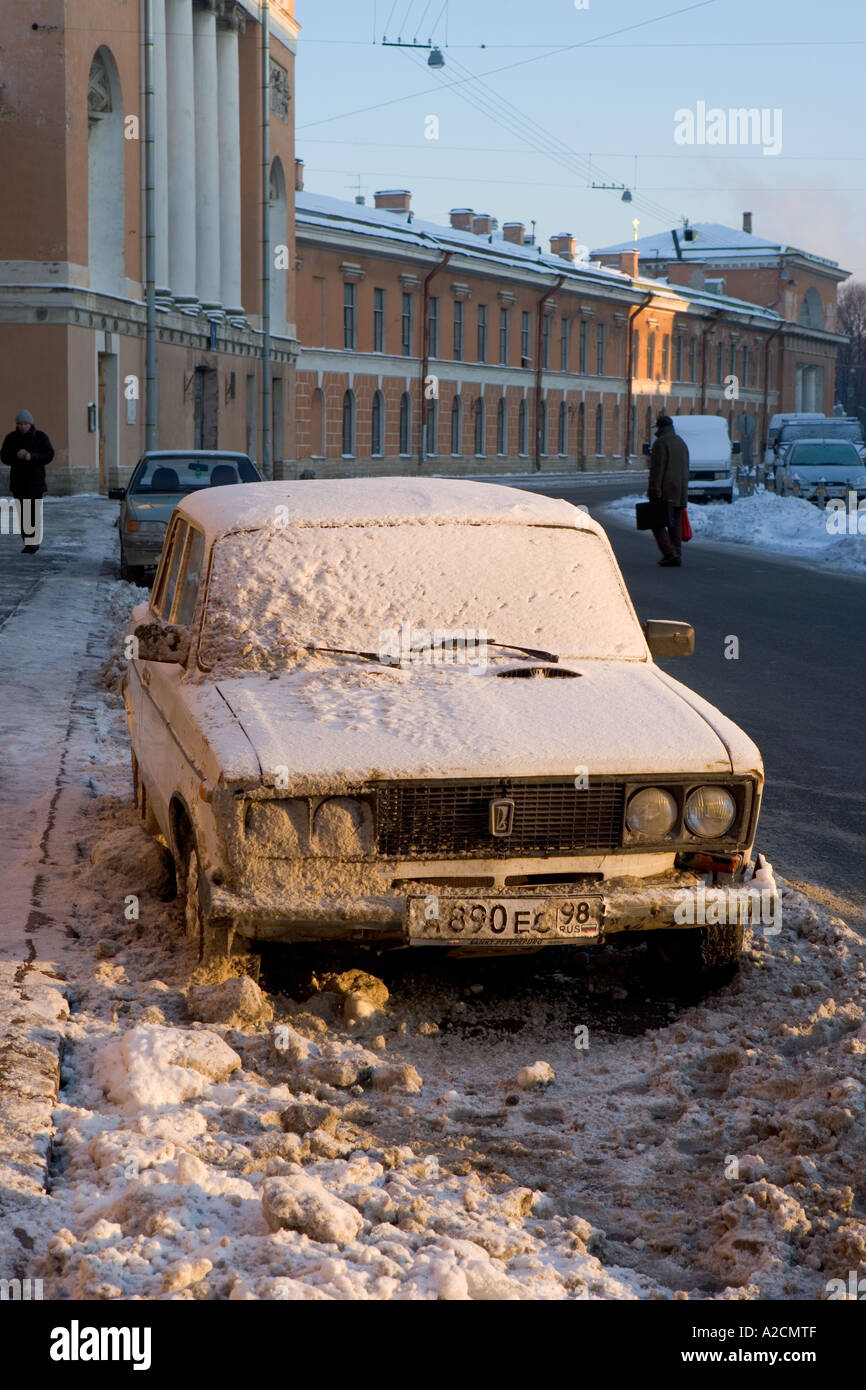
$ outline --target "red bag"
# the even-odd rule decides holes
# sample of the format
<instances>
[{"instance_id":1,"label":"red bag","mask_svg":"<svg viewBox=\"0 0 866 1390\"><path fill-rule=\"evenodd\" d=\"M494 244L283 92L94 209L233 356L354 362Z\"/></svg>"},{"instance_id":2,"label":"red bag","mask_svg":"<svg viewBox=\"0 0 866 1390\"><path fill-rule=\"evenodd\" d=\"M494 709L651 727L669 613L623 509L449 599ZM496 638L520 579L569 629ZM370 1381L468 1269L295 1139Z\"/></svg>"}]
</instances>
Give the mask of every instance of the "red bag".
<instances>
[{"instance_id":1,"label":"red bag","mask_svg":"<svg viewBox=\"0 0 866 1390\"><path fill-rule=\"evenodd\" d=\"M686 507L684 506L682 510L681 521L681 530L683 543L693 538L693 532L690 524Z\"/></svg>"}]
</instances>

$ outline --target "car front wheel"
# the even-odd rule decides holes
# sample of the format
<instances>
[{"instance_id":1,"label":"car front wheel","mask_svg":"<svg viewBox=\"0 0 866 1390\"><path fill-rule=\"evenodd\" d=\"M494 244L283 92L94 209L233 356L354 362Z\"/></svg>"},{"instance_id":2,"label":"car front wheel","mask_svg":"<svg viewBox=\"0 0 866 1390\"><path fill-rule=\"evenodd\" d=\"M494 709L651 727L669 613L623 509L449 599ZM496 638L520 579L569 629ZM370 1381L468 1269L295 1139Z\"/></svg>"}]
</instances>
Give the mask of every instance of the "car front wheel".
<instances>
[{"instance_id":1,"label":"car front wheel","mask_svg":"<svg viewBox=\"0 0 866 1390\"><path fill-rule=\"evenodd\" d=\"M743 947L744 929L743 924L713 924L698 928L652 932L649 936L650 950L656 966L674 982L712 987L728 982L736 973Z\"/></svg>"}]
</instances>

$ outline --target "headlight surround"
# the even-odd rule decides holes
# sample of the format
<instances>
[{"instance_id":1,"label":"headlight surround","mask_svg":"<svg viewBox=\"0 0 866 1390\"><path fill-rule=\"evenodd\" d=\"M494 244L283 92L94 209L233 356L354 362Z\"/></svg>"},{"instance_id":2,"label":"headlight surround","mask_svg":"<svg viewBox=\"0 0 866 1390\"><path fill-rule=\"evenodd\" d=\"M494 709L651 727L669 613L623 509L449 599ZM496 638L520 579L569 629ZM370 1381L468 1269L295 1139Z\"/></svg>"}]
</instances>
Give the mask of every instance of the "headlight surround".
<instances>
[{"instance_id":1,"label":"headlight surround","mask_svg":"<svg viewBox=\"0 0 866 1390\"><path fill-rule=\"evenodd\" d=\"M333 797L325 800L317 807L313 819L312 852L329 858L342 859L353 859L370 854L374 844L374 825L372 807L366 802L352 797Z\"/></svg>"},{"instance_id":2,"label":"headlight surround","mask_svg":"<svg viewBox=\"0 0 866 1390\"><path fill-rule=\"evenodd\" d=\"M730 830L737 816L737 803L732 793L722 785L706 785L693 790L686 799L684 820L686 828L694 835L704 839L716 839L725 836Z\"/></svg>"},{"instance_id":3,"label":"headlight surround","mask_svg":"<svg viewBox=\"0 0 866 1390\"><path fill-rule=\"evenodd\" d=\"M669 791L659 787L645 787L633 793L629 800L626 812L626 826L631 833L642 838L655 840L664 838L670 835L676 824L678 816L678 807L676 799Z\"/></svg>"},{"instance_id":4,"label":"headlight surround","mask_svg":"<svg viewBox=\"0 0 866 1390\"><path fill-rule=\"evenodd\" d=\"M253 842L255 853L267 858L282 858L295 857L309 852L309 819L307 803L303 800L283 798L273 800L249 801L244 811L244 832L247 840Z\"/></svg>"}]
</instances>

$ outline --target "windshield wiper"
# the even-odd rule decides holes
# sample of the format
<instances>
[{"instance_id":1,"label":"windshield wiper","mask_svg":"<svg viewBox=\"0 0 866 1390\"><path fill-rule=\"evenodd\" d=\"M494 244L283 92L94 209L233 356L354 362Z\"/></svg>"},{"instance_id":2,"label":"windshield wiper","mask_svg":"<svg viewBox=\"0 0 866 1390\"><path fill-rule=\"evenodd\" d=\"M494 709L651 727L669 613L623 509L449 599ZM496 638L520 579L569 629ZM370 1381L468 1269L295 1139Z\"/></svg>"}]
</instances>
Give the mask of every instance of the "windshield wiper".
<instances>
[{"instance_id":1,"label":"windshield wiper","mask_svg":"<svg viewBox=\"0 0 866 1390\"><path fill-rule=\"evenodd\" d=\"M392 664L382 661L379 653L350 649L343 649L312 644L303 644L303 650L313 654L321 652L332 654L351 655L380 664Z\"/></svg>"},{"instance_id":2,"label":"windshield wiper","mask_svg":"<svg viewBox=\"0 0 866 1390\"><path fill-rule=\"evenodd\" d=\"M558 663L560 659L558 655L545 651L512 644L508 644L486 639L486 644L489 646L520 652L532 659L547 661L554 663Z\"/></svg>"},{"instance_id":3,"label":"windshield wiper","mask_svg":"<svg viewBox=\"0 0 866 1390\"><path fill-rule=\"evenodd\" d=\"M502 643L491 639L479 639L455 638L448 641L446 645L450 647L469 646L476 648L483 643L488 646L521 653L530 659L535 659L558 664L560 656L546 651L513 644ZM352 649L346 649L308 644L304 644L304 650L313 653L323 652L331 654L350 655L379 664L387 666L397 666L401 664L399 660L386 659L381 653Z\"/></svg>"}]
</instances>

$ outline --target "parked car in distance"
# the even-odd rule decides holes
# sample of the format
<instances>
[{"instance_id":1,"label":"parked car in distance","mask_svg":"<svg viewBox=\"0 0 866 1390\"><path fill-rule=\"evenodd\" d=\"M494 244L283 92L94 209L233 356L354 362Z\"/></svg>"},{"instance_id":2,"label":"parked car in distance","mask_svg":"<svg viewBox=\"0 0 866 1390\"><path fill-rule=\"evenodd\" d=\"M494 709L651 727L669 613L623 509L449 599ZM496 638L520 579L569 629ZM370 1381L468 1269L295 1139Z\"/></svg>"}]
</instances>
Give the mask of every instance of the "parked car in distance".
<instances>
[{"instance_id":1,"label":"parked car in distance","mask_svg":"<svg viewBox=\"0 0 866 1390\"><path fill-rule=\"evenodd\" d=\"M143 822L173 852L186 929L205 959L220 960L259 941L363 943L370 947L428 947L473 954L511 953L600 942L624 933L645 933L662 959L700 977L735 968L743 940L743 918L697 917L681 905L716 882L747 892L764 777L760 752L744 731L653 661L692 651L694 631L682 620L639 622L606 534L597 522L567 502L481 482L400 477L262 484L197 492L176 506L150 600L133 609L124 696L132 747L135 801ZM762 889L776 899L771 874Z\"/></svg>"},{"instance_id":2,"label":"parked car in distance","mask_svg":"<svg viewBox=\"0 0 866 1390\"><path fill-rule=\"evenodd\" d=\"M771 418L769 423L763 461L766 466L772 467L777 461L776 447L778 443L781 429L785 425L790 424L813 423L817 421L824 421L826 417L818 412L790 412L774 414Z\"/></svg>"},{"instance_id":3,"label":"parked car in distance","mask_svg":"<svg viewBox=\"0 0 866 1390\"><path fill-rule=\"evenodd\" d=\"M807 500L815 502L832 498L846 498L849 492L856 492L858 499L866 496L866 468L854 443L816 438L795 441L788 447L783 461L777 469L777 489L780 479L786 492L794 491Z\"/></svg>"},{"instance_id":4,"label":"parked car in distance","mask_svg":"<svg viewBox=\"0 0 866 1390\"><path fill-rule=\"evenodd\" d=\"M168 522L175 507L183 496L213 487L263 481L248 455L233 452L198 450L167 450L146 452L139 461L126 488L110 488L109 497L121 502L119 521L121 578L140 584L152 576L158 563Z\"/></svg>"},{"instance_id":5,"label":"parked car in distance","mask_svg":"<svg viewBox=\"0 0 866 1390\"><path fill-rule=\"evenodd\" d=\"M795 442L820 440L827 443L838 442L847 442L854 445L862 459L866 462L866 444L864 444L862 426L855 417L820 417L818 421L785 423L779 431L775 446L776 463L784 465L791 447Z\"/></svg>"}]
</instances>

